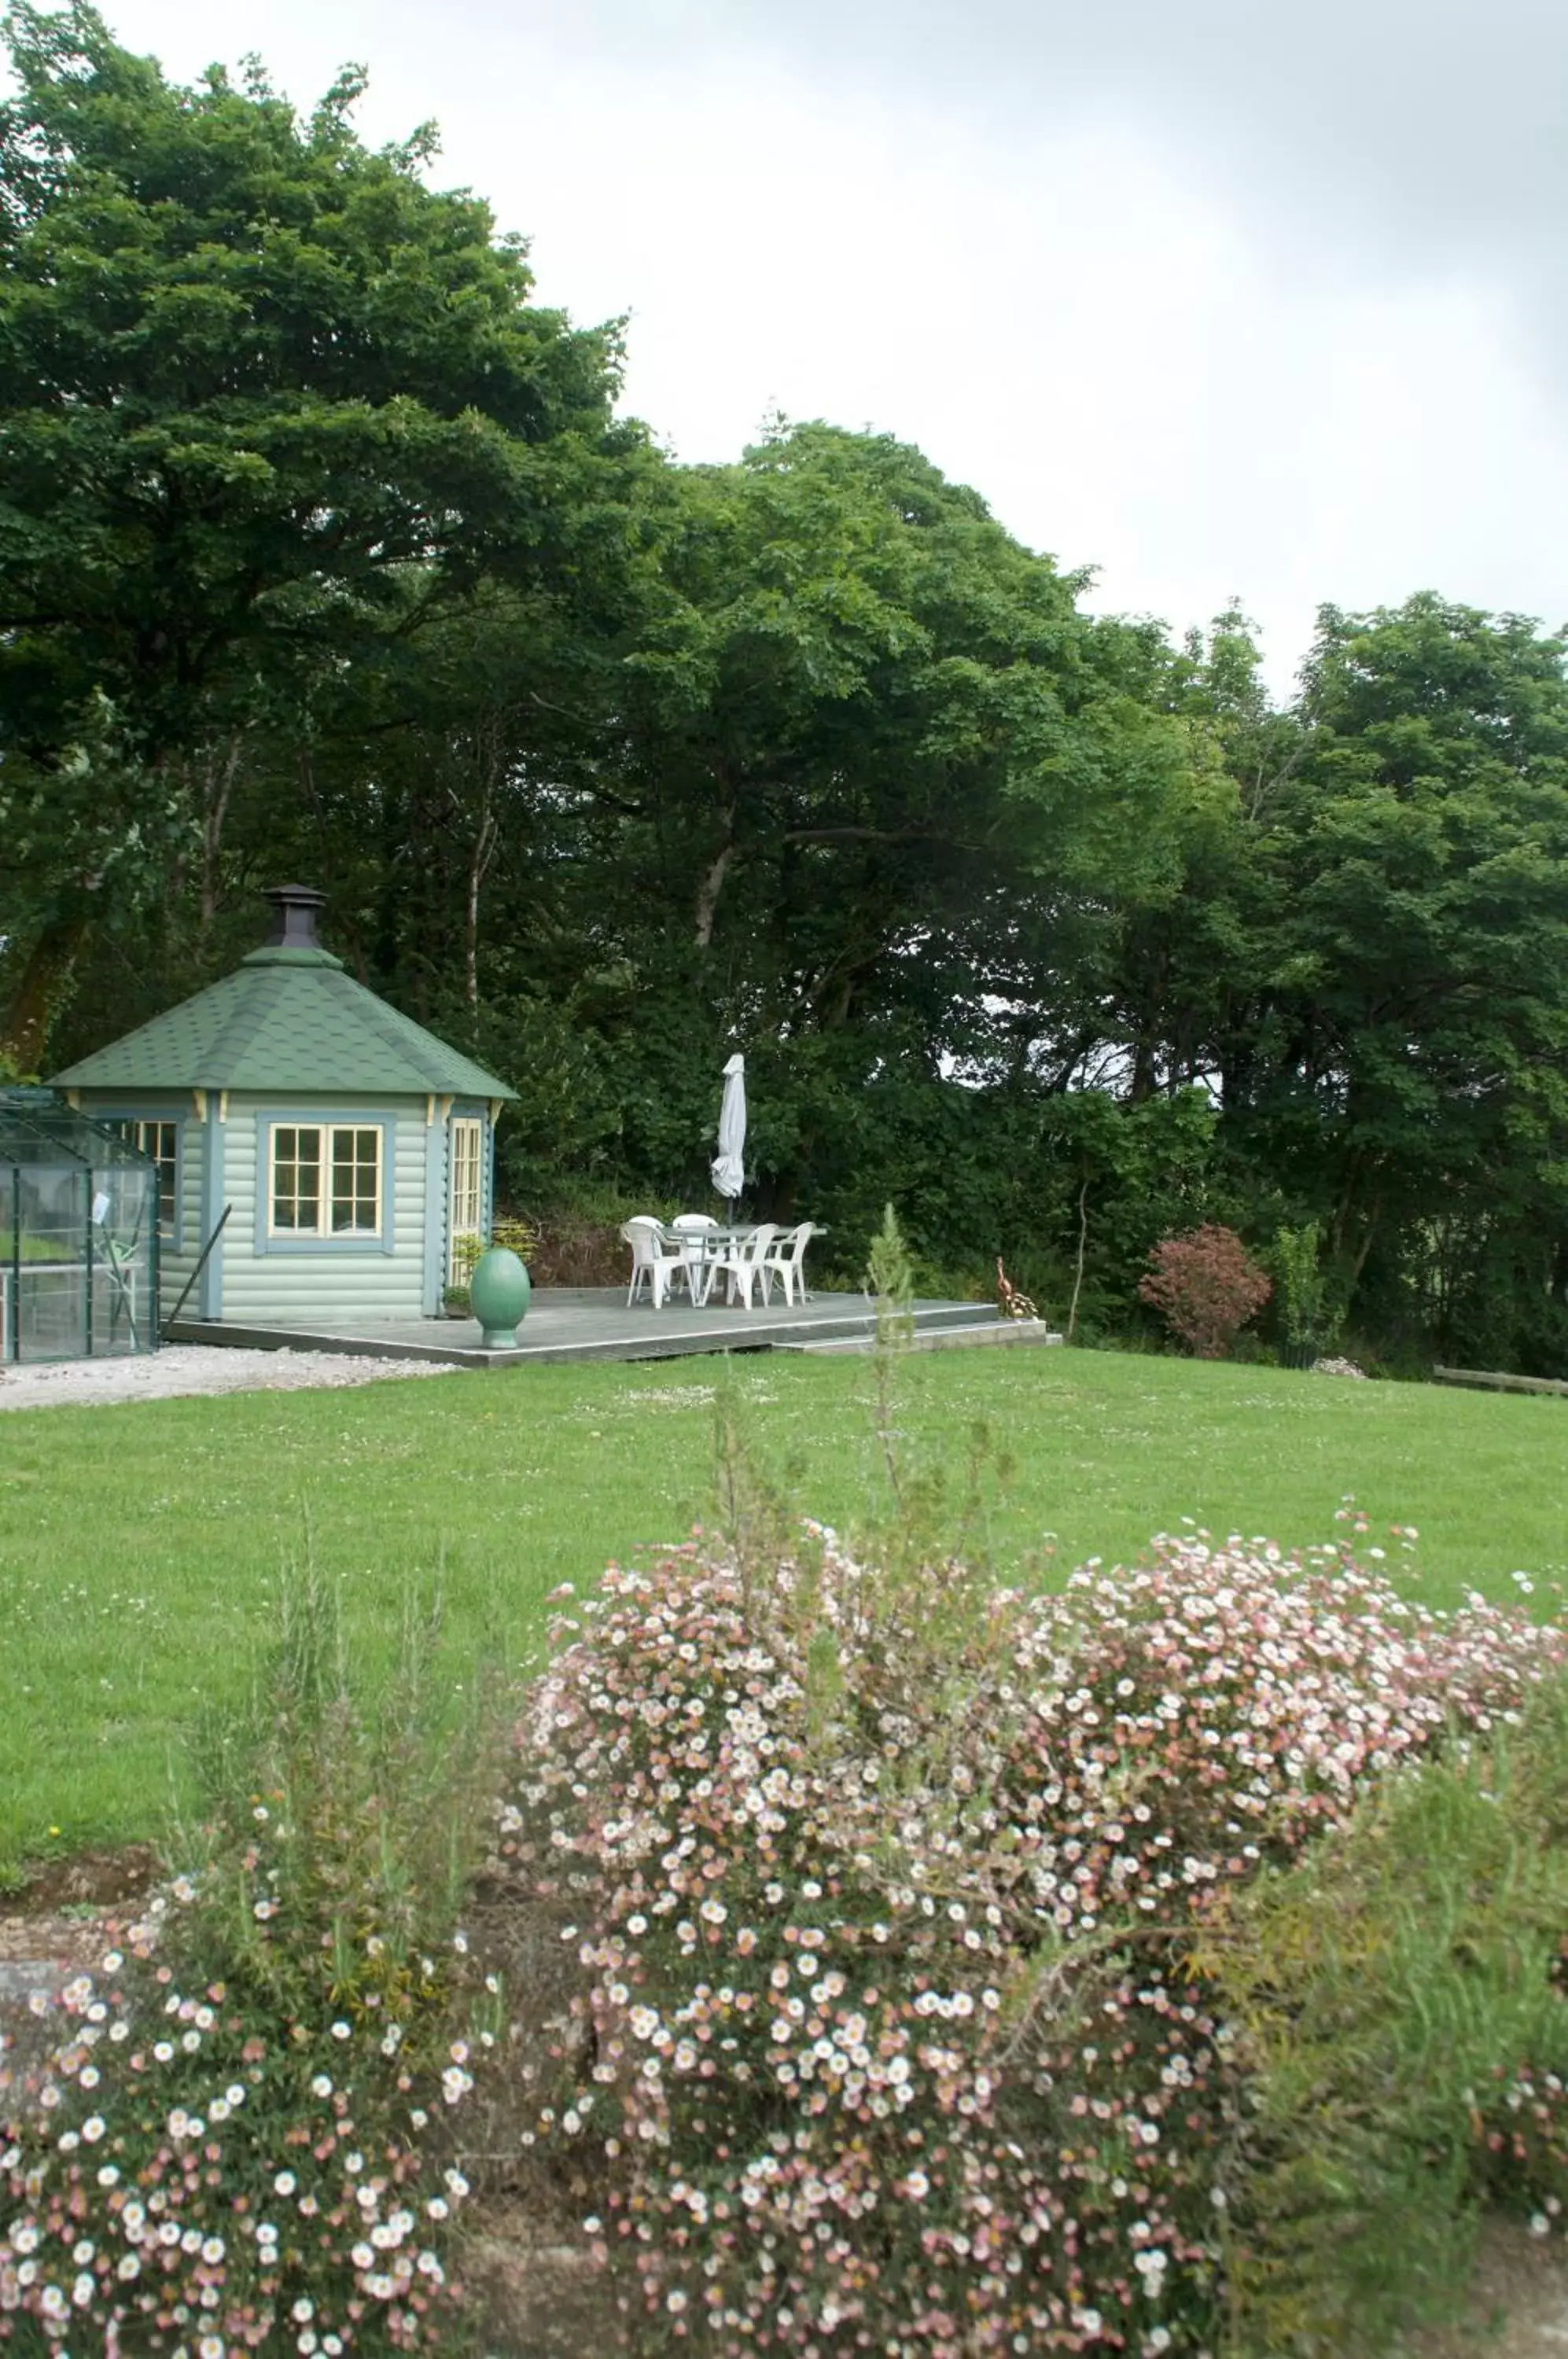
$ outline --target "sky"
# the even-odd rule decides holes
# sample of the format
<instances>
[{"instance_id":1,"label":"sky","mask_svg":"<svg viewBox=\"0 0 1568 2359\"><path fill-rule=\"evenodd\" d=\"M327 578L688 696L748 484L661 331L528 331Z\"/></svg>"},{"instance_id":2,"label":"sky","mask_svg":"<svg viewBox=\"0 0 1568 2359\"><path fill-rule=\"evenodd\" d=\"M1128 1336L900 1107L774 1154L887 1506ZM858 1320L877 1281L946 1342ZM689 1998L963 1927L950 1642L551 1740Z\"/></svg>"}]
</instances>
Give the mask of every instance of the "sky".
<instances>
[{"instance_id":1,"label":"sky","mask_svg":"<svg viewBox=\"0 0 1568 2359\"><path fill-rule=\"evenodd\" d=\"M894 433L977 489L1017 538L1095 576L1089 604L1191 627L1237 598L1261 629L1270 680L1288 690L1323 601L1356 612L1427 589L1479 606L1568 620L1568 13L1560 0L100 0L113 30L182 80L256 49L293 99L308 106L348 60L369 67L361 132L379 143L433 117L443 136L432 182L474 187L530 245L539 298L585 322L626 316L626 403L682 461L733 460L773 411Z\"/></svg>"}]
</instances>

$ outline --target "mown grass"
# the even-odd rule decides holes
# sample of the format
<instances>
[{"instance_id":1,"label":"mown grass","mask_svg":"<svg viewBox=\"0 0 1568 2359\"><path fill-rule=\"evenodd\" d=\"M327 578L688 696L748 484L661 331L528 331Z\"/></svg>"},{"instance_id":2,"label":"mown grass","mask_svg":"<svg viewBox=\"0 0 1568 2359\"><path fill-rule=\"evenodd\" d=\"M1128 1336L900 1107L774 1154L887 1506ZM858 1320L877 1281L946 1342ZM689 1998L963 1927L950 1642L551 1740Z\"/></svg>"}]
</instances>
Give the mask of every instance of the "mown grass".
<instances>
[{"instance_id":1,"label":"mown grass","mask_svg":"<svg viewBox=\"0 0 1568 2359\"><path fill-rule=\"evenodd\" d=\"M444 1589L455 1680L483 1639L522 1661L539 1646L546 1593L562 1580L591 1582L607 1559L683 1536L712 1510L714 1362L541 1368L327 1390L0 1415L0 1872L24 1857L158 1835L172 1798L187 1796L185 1741L202 1706L238 1696L269 1633L278 1568L308 1549L342 1586L345 1621L358 1649L391 1648L405 1576ZM1352 1492L1377 1527L1413 1522L1422 1534L1417 1557L1389 1563L1435 1605L1456 1603L1467 1586L1511 1598L1517 1570L1534 1578L1533 1607L1551 1611L1568 1579L1568 1405L1112 1353L975 1352L921 1355L904 1367L898 1426L915 1459L961 1461L977 1419L1016 1462L984 1535L1000 1566L1018 1564L1050 1532L1062 1571L1090 1555L1126 1559L1181 1519L1300 1545L1334 1536L1334 1508ZM732 1363L747 1423L802 1510L853 1529L877 1485L866 1361L779 1357Z\"/></svg>"}]
</instances>

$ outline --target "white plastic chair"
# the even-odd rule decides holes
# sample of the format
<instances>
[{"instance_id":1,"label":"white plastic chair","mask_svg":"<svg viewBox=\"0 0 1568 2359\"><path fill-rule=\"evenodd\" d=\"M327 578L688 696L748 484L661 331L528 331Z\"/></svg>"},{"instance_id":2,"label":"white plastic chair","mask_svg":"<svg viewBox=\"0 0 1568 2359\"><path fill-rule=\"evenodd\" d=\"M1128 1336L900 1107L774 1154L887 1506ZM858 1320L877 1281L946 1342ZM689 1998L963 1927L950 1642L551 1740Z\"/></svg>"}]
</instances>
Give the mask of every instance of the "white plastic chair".
<instances>
[{"instance_id":1,"label":"white plastic chair","mask_svg":"<svg viewBox=\"0 0 1568 2359\"><path fill-rule=\"evenodd\" d=\"M804 1277L803 1260L806 1248L816 1231L814 1223L807 1222L780 1235L765 1257L762 1266L765 1303L770 1300L771 1281L775 1276L782 1282L787 1305L793 1306L798 1295L802 1301L810 1299Z\"/></svg>"},{"instance_id":2,"label":"white plastic chair","mask_svg":"<svg viewBox=\"0 0 1568 2359\"><path fill-rule=\"evenodd\" d=\"M692 1236L693 1242L681 1249L682 1273L688 1293L695 1305L704 1303L715 1263L713 1256L697 1241L703 1232L716 1231L721 1225L711 1214L691 1212L680 1214L669 1224L672 1233Z\"/></svg>"},{"instance_id":3,"label":"white plastic chair","mask_svg":"<svg viewBox=\"0 0 1568 2359\"><path fill-rule=\"evenodd\" d=\"M666 1247L661 1235L662 1223L654 1216L634 1216L622 1225L619 1235L632 1247L633 1267L627 1299L627 1308L635 1301L646 1278L654 1310L663 1308L674 1277L682 1272L685 1263L679 1248Z\"/></svg>"},{"instance_id":4,"label":"white plastic chair","mask_svg":"<svg viewBox=\"0 0 1568 2359\"><path fill-rule=\"evenodd\" d=\"M751 1310L754 1286L760 1293L765 1307L770 1299L770 1277L763 1264L778 1231L771 1223L757 1227L725 1253L720 1264L726 1277L729 1302L733 1304L738 1297L746 1310Z\"/></svg>"}]
</instances>

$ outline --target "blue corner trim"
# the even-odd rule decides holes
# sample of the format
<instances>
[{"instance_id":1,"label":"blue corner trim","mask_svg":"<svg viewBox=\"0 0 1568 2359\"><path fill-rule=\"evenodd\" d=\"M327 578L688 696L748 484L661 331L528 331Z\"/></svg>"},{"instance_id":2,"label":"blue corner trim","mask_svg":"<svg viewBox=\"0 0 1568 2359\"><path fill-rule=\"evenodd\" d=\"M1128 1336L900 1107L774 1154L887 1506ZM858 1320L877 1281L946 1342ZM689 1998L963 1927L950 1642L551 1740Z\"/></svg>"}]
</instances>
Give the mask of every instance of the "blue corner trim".
<instances>
[{"instance_id":1,"label":"blue corner trim","mask_svg":"<svg viewBox=\"0 0 1568 2359\"><path fill-rule=\"evenodd\" d=\"M425 1168L424 1251L422 1280L424 1316L440 1316L442 1307L448 1173L448 1123L434 1118L427 1124Z\"/></svg>"},{"instance_id":2,"label":"blue corner trim","mask_svg":"<svg viewBox=\"0 0 1568 2359\"><path fill-rule=\"evenodd\" d=\"M223 1211L224 1161L224 1125L218 1118L217 1092L207 1095L205 1121L202 1125L202 1174L201 1205L201 1234L196 1243L197 1251L213 1231ZM223 1239L221 1235L203 1266L199 1289L201 1317L211 1320L222 1319Z\"/></svg>"}]
</instances>

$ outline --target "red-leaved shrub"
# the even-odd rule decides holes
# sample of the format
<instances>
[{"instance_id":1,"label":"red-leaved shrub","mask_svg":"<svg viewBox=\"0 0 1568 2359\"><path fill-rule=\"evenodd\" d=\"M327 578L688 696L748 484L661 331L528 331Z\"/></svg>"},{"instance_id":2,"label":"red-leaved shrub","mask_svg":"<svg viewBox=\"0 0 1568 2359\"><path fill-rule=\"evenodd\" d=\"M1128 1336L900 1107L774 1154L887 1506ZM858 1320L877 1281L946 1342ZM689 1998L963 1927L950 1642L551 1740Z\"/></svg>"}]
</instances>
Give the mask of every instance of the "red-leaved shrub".
<instances>
[{"instance_id":1,"label":"red-leaved shrub","mask_svg":"<svg viewBox=\"0 0 1568 2359\"><path fill-rule=\"evenodd\" d=\"M1173 1332L1202 1359L1225 1357L1239 1331L1270 1297L1272 1284L1233 1231L1222 1225L1206 1224L1188 1234L1162 1240L1149 1255L1152 1268L1139 1282L1139 1296L1160 1310Z\"/></svg>"}]
</instances>

